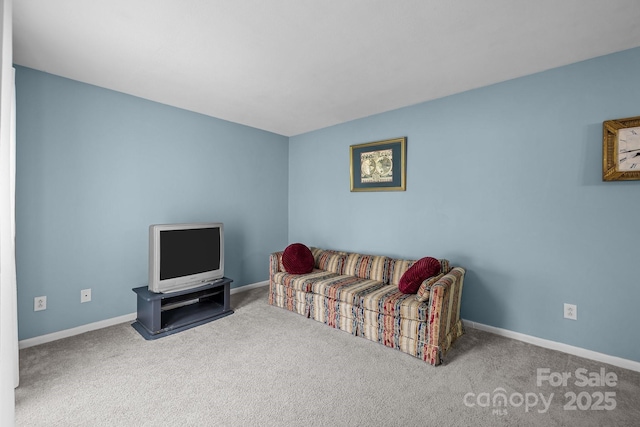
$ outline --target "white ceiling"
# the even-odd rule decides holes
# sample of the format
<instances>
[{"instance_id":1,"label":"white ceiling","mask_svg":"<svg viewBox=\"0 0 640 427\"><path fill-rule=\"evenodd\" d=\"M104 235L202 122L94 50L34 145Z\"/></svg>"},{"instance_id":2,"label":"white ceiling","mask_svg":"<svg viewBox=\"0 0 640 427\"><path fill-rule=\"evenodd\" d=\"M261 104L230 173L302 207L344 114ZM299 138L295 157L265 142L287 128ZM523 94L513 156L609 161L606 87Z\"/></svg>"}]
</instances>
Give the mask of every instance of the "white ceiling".
<instances>
[{"instance_id":1,"label":"white ceiling","mask_svg":"<svg viewBox=\"0 0 640 427\"><path fill-rule=\"evenodd\" d=\"M14 62L20 65L238 123L290 136L618 51L640 46L640 0L171 0L13 0Z\"/></svg>"}]
</instances>

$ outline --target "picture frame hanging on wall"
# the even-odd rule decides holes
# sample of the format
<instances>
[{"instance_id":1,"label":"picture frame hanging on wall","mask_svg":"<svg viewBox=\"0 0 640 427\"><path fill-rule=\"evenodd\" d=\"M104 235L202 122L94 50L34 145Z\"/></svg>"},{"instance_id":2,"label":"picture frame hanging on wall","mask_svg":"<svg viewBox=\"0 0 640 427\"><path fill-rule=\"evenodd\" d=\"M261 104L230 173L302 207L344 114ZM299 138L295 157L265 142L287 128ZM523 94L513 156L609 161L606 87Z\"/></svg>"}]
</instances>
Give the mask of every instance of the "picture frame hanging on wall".
<instances>
[{"instance_id":1,"label":"picture frame hanging on wall","mask_svg":"<svg viewBox=\"0 0 640 427\"><path fill-rule=\"evenodd\" d=\"M617 181L640 180L640 116L627 118L603 121L603 168L602 175L603 181Z\"/></svg>"},{"instance_id":2,"label":"picture frame hanging on wall","mask_svg":"<svg viewBox=\"0 0 640 427\"><path fill-rule=\"evenodd\" d=\"M350 145L350 188L352 192L391 191L406 191L406 153L407 137L396 138L354 145Z\"/></svg>"}]
</instances>

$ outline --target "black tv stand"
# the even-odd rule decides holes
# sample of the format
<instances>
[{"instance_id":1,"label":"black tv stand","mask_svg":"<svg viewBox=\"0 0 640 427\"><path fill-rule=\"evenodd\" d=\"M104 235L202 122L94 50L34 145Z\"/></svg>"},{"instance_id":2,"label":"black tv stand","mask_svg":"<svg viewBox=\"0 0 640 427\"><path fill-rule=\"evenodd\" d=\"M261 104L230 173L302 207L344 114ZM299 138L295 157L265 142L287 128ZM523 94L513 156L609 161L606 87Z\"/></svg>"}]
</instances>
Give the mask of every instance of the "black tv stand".
<instances>
[{"instance_id":1,"label":"black tv stand","mask_svg":"<svg viewBox=\"0 0 640 427\"><path fill-rule=\"evenodd\" d=\"M229 303L231 279L226 277L199 287L186 290L167 293L157 293L149 291L147 286L132 289L137 295L137 319L132 325L145 339L152 340L185 330L215 320L233 313Z\"/></svg>"}]
</instances>

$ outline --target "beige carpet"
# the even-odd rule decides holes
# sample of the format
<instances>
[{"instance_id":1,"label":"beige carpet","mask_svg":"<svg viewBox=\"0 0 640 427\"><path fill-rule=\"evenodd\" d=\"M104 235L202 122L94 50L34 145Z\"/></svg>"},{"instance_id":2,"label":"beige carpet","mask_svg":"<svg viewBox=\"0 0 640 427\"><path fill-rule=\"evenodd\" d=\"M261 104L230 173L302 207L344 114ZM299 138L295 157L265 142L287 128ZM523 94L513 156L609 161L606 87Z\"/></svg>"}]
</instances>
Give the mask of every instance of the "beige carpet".
<instances>
[{"instance_id":1,"label":"beige carpet","mask_svg":"<svg viewBox=\"0 0 640 427\"><path fill-rule=\"evenodd\" d=\"M25 349L20 352L21 381L16 393L16 425L22 426L436 426L637 426L640 422L640 373L602 364L471 329L454 346L443 366L434 367L403 353L329 327L296 314L268 305L266 287L232 295L232 306L237 312L227 317L156 341L145 341L128 323ZM552 383L564 373L571 373L565 384L554 386L548 380L537 385L537 370L546 368ZM585 376L594 378L592 386L578 387L583 381L575 372L584 368ZM603 368L608 384L594 385Z\"/></svg>"}]
</instances>

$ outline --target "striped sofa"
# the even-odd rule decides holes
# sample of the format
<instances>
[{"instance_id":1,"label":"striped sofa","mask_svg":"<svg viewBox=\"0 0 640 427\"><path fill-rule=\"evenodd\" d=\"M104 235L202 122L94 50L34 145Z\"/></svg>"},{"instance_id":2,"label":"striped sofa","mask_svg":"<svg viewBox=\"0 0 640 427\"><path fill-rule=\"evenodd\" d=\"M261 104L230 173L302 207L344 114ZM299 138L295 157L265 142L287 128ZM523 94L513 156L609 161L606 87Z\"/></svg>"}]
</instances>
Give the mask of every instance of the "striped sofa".
<instances>
[{"instance_id":1,"label":"striped sofa","mask_svg":"<svg viewBox=\"0 0 640 427\"><path fill-rule=\"evenodd\" d=\"M447 260L441 260L441 273L422 284L419 294L404 294L397 288L402 276L416 261L393 259L388 257L310 248L315 262L313 271L306 274L291 274L286 272L282 262L283 251L270 254L269 304L290 310L328 325L402 351L434 365L439 365L454 341L463 334L463 327L460 317L460 305L465 269L458 267L450 268Z\"/></svg>"}]
</instances>

